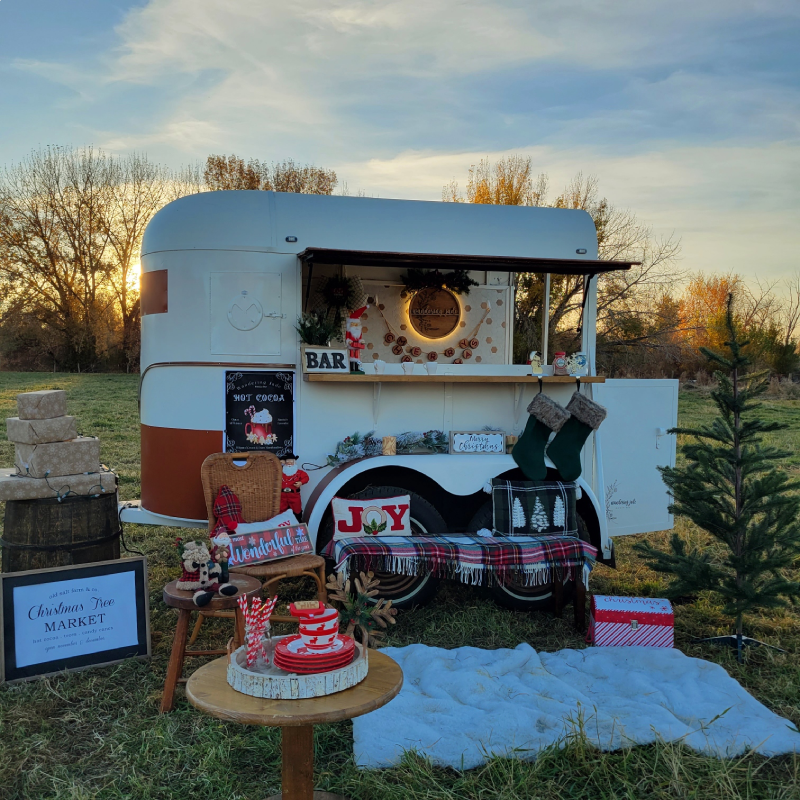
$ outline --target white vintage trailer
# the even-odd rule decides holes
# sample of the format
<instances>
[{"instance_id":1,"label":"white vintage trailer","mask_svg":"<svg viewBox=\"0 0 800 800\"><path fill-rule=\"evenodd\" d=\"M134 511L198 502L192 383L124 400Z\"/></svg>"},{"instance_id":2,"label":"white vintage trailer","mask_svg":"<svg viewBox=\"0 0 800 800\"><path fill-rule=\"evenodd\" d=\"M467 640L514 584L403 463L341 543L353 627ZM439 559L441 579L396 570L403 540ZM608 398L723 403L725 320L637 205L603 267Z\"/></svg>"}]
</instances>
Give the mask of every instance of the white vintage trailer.
<instances>
[{"instance_id":1,"label":"white vintage trailer","mask_svg":"<svg viewBox=\"0 0 800 800\"><path fill-rule=\"evenodd\" d=\"M226 447L226 374L254 372L281 373L294 422L290 446L305 464L323 465L338 442L355 431L375 430L377 436L435 429L475 431L490 426L519 435L527 419L525 409L540 385L528 366L512 364L513 273L522 272L585 274L582 349L589 357L590 376L582 380L582 390L609 409L608 418L584 446L578 509L587 533L606 561L613 559L613 537L671 528L667 495L656 466L674 464L675 438L664 434L677 420L677 380L604 380L595 370L596 274L626 265L598 261L594 224L584 211L241 191L204 193L179 199L160 211L146 229L142 251L141 453L142 498L122 511L124 522L196 527L207 524L199 473L203 458ZM329 508L332 497L399 489L412 493L412 523L415 530L433 533L464 531L488 503L482 488L494 476L521 477L510 455L441 455L374 456L335 468L309 469L310 481L302 493L306 521L319 550L330 535ZM308 306L322 278L331 274L359 278L366 294L376 298L364 321L366 375L302 375L296 320ZM400 296L402 275L419 267L466 268L480 286L458 297L459 324L450 336L432 343L408 325L407 304ZM456 348L461 337L479 339L480 345L466 364L452 364L454 357L439 357L437 374L429 376L421 366L407 376L385 340L392 330L406 334L409 346L419 342L422 350ZM398 577L384 581L388 592L402 603L422 599L433 586L433 579ZM543 600L542 588L506 587L499 592L513 605ZM544 391L566 404L576 382L544 378ZM389 362L383 375L369 369L377 357Z\"/></svg>"}]
</instances>

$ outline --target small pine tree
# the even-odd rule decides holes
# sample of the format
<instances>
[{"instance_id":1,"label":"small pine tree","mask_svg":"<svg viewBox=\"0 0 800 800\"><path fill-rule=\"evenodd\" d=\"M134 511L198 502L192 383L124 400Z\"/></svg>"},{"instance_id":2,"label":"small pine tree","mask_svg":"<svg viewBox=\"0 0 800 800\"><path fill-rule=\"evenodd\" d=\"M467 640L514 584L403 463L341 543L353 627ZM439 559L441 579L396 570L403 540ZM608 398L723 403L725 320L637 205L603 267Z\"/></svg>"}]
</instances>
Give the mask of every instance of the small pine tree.
<instances>
[{"instance_id":1,"label":"small pine tree","mask_svg":"<svg viewBox=\"0 0 800 800\"><path fill-rule=\"evenodd\" d=\"M512 528L517 529L524 529L526 526L526 517L520 500L518 497L514 499L512 506Z\"/></svg>"},{"instance_id":2,"label":"small pine tree","mask_svg":"<svg viewBox=\"0 0 800 800\"><path fill-rule=\"evenodd\" d=\"M800 484L778 469L775 463L789 453L761 443L763 434L788 427L780 422L765 423L755 412L761 406L753 400L767 389L768 381L764 373L744 373L750 360L741 353L747 342L740 341L733 316L733 296L728 297L727 320L729 358L702 347L701 352L720 368L715 374L720 385L711 395L720 413L711 424L691 429L675 428L669 432L695 437L681 448L687 462L685 466L660 468L672 498L670 512L686 517L725 546L723 552L689 547L677 533L672 536L670 552L663 552L644 542L636 546L654 570L674 576L667 593L675 596L707 590L722 596L725 613L735 619L738 660L742 661L743 616L757 609L781 607L800 595L800 582L790 580L784 572L800 554L800 498L795 493Z\"/></svg>"},{"instance_id":3,"label":"small pine tree","mask_svg":"<svg viewBox=\"0 0 800 800\"><path fill-rule=\"evenodd\" d=\"M531 517L530 526L538 532L540 532L548 528L549 524L547 514L539 497L537 495L535 502L533 511Z\"/></svg>"},{"instance_id":4,"label":"small pine tree","mask_svg":"<svg viewBox=\"0 0 800 800\"><path fill-rule=\"evenodd\" d=\"M562 498L557 496L555 500L553 514L553 527L560 527L564 528L566 523L565 516L565 508Z\"/></svg>"}]
</instances>

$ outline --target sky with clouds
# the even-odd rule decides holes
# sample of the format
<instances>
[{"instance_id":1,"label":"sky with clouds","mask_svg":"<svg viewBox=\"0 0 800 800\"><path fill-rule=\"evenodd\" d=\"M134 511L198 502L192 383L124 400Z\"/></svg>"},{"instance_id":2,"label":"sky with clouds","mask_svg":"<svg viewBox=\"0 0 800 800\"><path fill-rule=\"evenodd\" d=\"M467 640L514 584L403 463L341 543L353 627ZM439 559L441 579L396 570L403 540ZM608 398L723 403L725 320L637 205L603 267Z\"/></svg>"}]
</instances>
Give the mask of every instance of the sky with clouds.
<instances>
[{"instance_id":1,"label":"sky with clouds","mask_svg":"<svg viewBox=\"0 0 800 800\"><path fill-rule=\"evenodd\" d=\"M172 166L203 160L210 153L230 153L267 160L288 158L334 168L350 190L383 197L440 199L442 186L454 178L464 184L470 163L513 153L529 154L557 191L579 170L597 176L601 191L616 206L631 209L658 233L681 238L685 268L778 280L800 270L800 4L795 0L319 0L70 0L0 0L0 163L16 162L33 147L50 144L95 145L119 153L136 149Z\"/></svg>"}]
</instances>

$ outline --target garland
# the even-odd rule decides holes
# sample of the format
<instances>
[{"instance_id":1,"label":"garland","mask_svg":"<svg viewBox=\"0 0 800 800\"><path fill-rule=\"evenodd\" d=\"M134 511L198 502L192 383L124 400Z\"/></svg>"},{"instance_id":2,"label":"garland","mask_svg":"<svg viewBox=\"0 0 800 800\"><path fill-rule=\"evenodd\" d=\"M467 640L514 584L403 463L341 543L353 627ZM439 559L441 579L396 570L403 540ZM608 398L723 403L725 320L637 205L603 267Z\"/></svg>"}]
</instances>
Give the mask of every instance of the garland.
<instances>
[{"instance_id":1,"label":"garland","mask_svg":"<svg viewBox=\"0 0 800 800\"><path fill-rule=\"evenodd\" d=\"M456 353L456 348L451 346L446 348L442 351L432 350L424 353L420 347L407 346L409 341L406 336L395 330L389 322L378 304L377 309L380 314L387 329L387 333L384 337L384 345L392 346L392 352L396 355L409 354L402 357L400 361L411 361L415 357L425 355L428 361L437 361L441 355L446 358L453 358ZM489 315L491 308L487 308L484 312L482 317L471 333L459 341L458 346L462 351L462 355L451 363L458 364L463 363L464 358L468 359L472 357L473 351L479 347L479 341L476 337L480 329Z\"/></svg>"},{"instance_id":2,"label":"garland","mask_svg":"<svg viewBox=\"0 0 800 800\"><path fill-rule=\"evenodd\" d=\"M418 269L411 270L402 278L405 288L401 296L412 295L421 290L429 288L446 289L457 295L469 295L470 287L479 285L476 281L472 280L465 269L457 269L447 273L441 273L438 269L430 270Z\"/></svg>"},{"instance_id":3,"label":"garland","mask_svg":"<svg viewBox=\"0 0 800 800\"><path fill-rule=\"evenodd\" d=\"M326 466L334 467L347 462L367 456L382 454L382 439L374 437L374 430L362 435L358 431L337 443L334 453L327 455ZM437 429L424 432L404 432L396 435L396 454L424 454L447 453L449 449L449 441L447 435Z\"/></svg>"}]
</instances>

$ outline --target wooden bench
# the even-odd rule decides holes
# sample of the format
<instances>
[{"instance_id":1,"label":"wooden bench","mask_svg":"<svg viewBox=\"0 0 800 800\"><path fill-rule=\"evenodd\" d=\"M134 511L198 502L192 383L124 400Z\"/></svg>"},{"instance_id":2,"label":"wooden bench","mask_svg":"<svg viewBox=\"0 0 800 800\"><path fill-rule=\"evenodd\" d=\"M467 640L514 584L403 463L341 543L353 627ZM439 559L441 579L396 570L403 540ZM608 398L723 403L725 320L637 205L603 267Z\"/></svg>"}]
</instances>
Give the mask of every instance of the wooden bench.
<instances>
[{"instance_id":1,"label":"wooden bench","mask_svg":"<svg viewBox=\"0 0 800 800\"><path fill-rule=\"evenodd\" d=\"M563 581L568 578L574 582L575 590L573 598L576 628L585 630L585 583L596 559L597 549L577 537L552 535L503 537L488 537L466 533L435 536L387 537L359 537L332 541L322 553L334 562L334 570L347 573L369 570L410 575L432 574L471 585L485 585L490 581L500 581L507 575L519 576L530 586L552 585L552 608L555 615L560 617L563 611Z\"/></svg>"}]
</instances>

